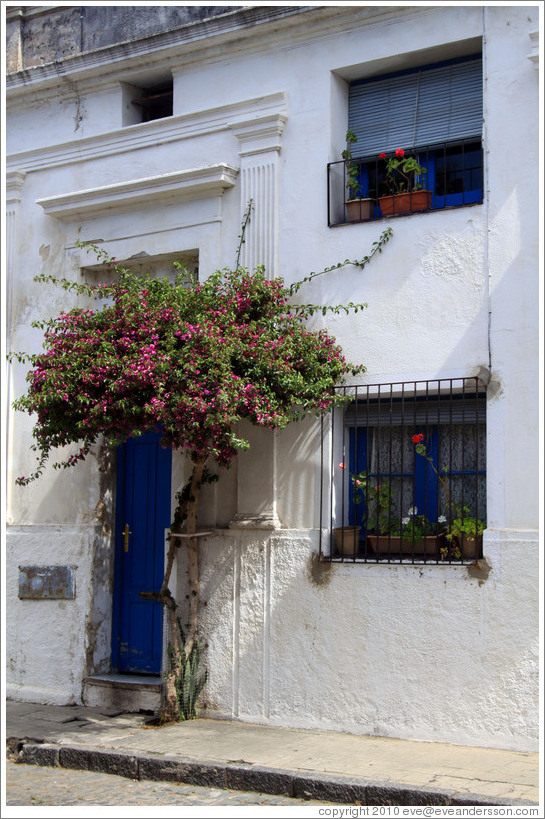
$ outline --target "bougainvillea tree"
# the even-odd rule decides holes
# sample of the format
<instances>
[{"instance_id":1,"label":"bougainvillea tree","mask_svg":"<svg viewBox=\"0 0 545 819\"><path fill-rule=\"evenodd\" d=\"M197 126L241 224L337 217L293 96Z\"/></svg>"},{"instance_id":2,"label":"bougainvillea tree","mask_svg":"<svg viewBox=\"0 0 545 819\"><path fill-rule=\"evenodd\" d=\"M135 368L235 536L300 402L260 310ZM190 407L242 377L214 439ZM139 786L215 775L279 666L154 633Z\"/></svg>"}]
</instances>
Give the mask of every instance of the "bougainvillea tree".
<instances>
[{"instance_id":1,"label":"bougainvillea tree","mask_svg":"<svg viewBox=\"0 0 545 819\"><path fill-rule=\"evenodd\" d=\"M307 414L327 411L335 400L334 387L348 375L363 371L364 367L347 363L339 346L325 330L309 330L306 320L315 310L357 310L365 305L351 304L333 307L293 304L293 297L305 281L347 263L364 267L389 239L390 230L384 232L367 257L328 268L288 287L281 279L267 280L261 267L253 272L238 267L217 272L201 283L188 283L187 272L180 268L174 281L136 275L120 266L101 249L92 246L99 258L114 274L109 284L85 285L38 275L37 280L52 282L99 301L94 310L78 307L40 324L45 329L44 352L27 358L30 362L27 393L15 402L15 408L36 416L33 434L39 463L34 474L17 479L22 486L39 476L54 448L77 444L78 449L62 461L54 463L55 468L70 467L84 459L99 436L112 447L150 431L161 431L163 445L187 453L193 466L189 482L179 495L171 531L195 534L200 486L209 476L208 466L228 467L238 451L249 445L237 432L241 418L264 428L279 429ZM177 624L176 603L167 587L180 538L170 538L163 588L153 596L166 607L174 661L166 683L166 715L176 715L175 681L183 659L192 653L198 625L199 596L198 537L185 539L189 569L189 628L183 644Z\"/></svg>"}]
</instances>

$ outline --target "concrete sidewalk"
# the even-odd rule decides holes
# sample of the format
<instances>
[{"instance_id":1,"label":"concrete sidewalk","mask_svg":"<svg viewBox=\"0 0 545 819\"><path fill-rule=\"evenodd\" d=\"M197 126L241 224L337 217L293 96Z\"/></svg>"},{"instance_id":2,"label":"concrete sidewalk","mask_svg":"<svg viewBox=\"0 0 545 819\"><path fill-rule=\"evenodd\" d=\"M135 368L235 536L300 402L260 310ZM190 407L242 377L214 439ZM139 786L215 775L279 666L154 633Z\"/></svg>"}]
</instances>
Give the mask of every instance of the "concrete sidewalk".
<instances>
[{"instance_id":1,"label":"concrete sidewalk","mask_svg":"<svg viewBox=\"0 0 545 819\"><path fill-rule=\"evenodd\" d=\"M344 804L425 806L432 805L505 805L531 806L538 805L538 753L516 752L309 730L292 729L204 719L161 727L146 726L147 715L78 706L48 706L8 701L6 711L6 736L9 755L25 763L100 771L138 779L152 779L325 800Z\"/></svg>"}]
</instances>

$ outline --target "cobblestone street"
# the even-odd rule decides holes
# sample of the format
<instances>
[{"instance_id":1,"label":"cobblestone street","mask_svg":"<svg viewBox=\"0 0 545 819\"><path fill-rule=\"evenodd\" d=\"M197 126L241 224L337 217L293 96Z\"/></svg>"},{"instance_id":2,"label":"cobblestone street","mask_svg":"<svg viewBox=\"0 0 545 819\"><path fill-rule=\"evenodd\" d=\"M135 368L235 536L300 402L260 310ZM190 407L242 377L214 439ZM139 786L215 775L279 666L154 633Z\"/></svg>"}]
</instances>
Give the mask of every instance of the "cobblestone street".
<instances>
[{"instance_id":1,"label":"cobblestone street","mask_svg":"<svg viewBox=\"0 0 545 819\"><path fill-rule=\"evenodd\" d=\"M149 781L137 781L114 775L91 772L13 763L8 760L6 764L6 806L187 806L304 806L322 806L330 803L239 791L232 791L188 785Z\"/></svg>"}]
</instances>

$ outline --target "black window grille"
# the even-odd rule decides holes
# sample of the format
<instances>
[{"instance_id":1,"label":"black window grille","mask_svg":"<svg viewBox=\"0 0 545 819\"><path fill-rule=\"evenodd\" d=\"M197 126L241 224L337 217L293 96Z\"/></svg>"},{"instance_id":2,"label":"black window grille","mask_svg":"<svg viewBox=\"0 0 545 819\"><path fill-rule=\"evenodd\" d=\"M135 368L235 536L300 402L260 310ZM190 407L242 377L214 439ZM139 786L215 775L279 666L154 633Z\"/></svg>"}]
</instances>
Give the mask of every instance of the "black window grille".
<instances>
[{"instance_id":1,"label":"black window grille","mask_svg":"<svg viewBox=\"0 0 545 819\"><path fill-rule=\"evenodd\" d=\"M413 157L424 170L421 174L410 179L410 187L398 171L389 180L386 173L386 160L379 155L362 159L339 160L328 164L328 226L332 227L340 225L414 213L454 208L483 203L483 160L481 138L425 146L412 150L404 150L404 158Z\"/></svg>"},{"instance_id":2,"label":"black window grille","mask_svg":"<svg viewBox=\"0 0 545 819\"><path fill-rule=\"evenodd\" d=\"M477 377L339 387L338 392L344 400L322 423L322 469L320 551L323 557L335 561L364 562L462 563L473 562L482 556L482 537L486 522L486 391Z\"/></svg>"}]
</instances>

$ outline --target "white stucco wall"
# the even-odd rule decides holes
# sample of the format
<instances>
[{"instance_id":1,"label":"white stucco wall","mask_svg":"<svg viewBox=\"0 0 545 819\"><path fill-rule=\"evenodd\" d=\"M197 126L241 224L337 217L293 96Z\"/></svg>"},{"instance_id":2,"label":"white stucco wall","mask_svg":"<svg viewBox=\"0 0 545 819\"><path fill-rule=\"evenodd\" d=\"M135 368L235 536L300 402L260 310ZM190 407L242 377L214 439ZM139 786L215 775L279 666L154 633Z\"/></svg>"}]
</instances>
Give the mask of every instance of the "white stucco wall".
<instances>
[{"instance_id":1,"label":"white stucco wall","mask_svg":"<svg viewBox=\"0 0 545 819\"><path fill-rule=\"evenodd\" d=\"M87 657L85 644L86 622L91 606L91 586L94 527L66 525L11 526L6 545L6 607L9 613L6 629L7 639L6 663L7 695L22 700L62 705L80 703L83 679ZM76 595L74 599L18 599L19 581L19 567L36 566L72 566L76 579Z\"/></svg>"},{"instance_id":2,"label":"white stucco wall","mask_svg":"<svg viewBox=\"0 0 545 819\"><path fill-rule=\"evenodd\" d=\"M45 67L17 75L8 91L8 346L38 352L42 335L29 322L67 307L65 293L31 283L36 272L78 277L91 260L75 246L77 240L100 240L117 259L191 252L198 255L200 278L234 262L241 217L250 194L257 204L242 257L292 281L345 258L362 258L389 222L395 234L386 248L363 272L349 266L319 278L304 299L323 303L368 302L364 313L329 318L326 323L352 361L367 364L367 383L488 374L486 564L480 573L463 566L317 565L320 472L318 424L308 420L276 435L250 430L254 445L217 484L205 489L202 525L225 529L203 542L203 634L208 643L207 713L238 719L500 747L535 749L537 740L538 408L537 72L530 34L539 29L536 5L326 9L302 23L303 16L229 39L195 42L151 56L127 48L108 66L100 53L68 62L62 81ZM86 463L68 472L48 469L39 481L21 490L12 481L32 468L30 419L9 412L8 547L8 694L26 700L80 702L83 676L108 669L111 619L113 468L107 469L99 446ZM346 126L347 80L473 52L483 39L485 195L483 205L328 229L325 164L340 158ZM119 86L148 65L168 67L174 78L174 117L121 128ZM76 600L18 600L18 565L76 565ZM8 400L24 391L25 367L11 365ZM184 463L178 456L173 464L173 490L183 485ZM185 599L183 566L178 566L178 598ZM518 145L516 162L504 161ZM36 640L38 625L47 638Z\"/></svg>"},{"instance_id":3,"label":"white stucco wall","mask_svg":"<svg viewBox=\"0 0 545 819\"><path fill-rule=\"evenodd\" d=\"M536 599L531 595L538 546L531 537L518 536L517 541L500 534L488 535L485 550L490 570L465 566L347 565L317 563L317 540L302 529L266 535L230 533L206 540L201 595L208 604L202 611L202 627L209 645L205 656L211 674L206 690L207 714L256 722L471 745L486 745L523 750L536 747L538 724L525 713L536 692L538 651Z\"/></svg>"}]
</instances>

